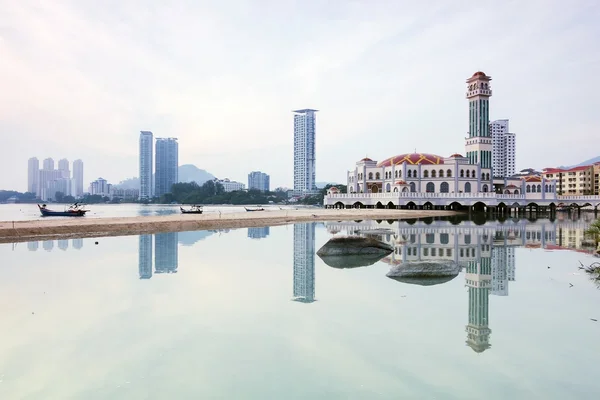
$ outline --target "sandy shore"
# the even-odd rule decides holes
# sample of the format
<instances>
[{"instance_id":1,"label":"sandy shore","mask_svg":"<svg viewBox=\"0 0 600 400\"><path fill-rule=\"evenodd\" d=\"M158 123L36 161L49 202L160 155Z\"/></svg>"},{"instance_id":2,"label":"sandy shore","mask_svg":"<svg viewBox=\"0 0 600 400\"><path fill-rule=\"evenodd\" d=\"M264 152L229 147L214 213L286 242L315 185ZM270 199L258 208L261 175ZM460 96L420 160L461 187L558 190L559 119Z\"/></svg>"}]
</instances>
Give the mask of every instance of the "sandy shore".
<instances>
[{"instance_id":1,"label":"sandy shore","mask_svg":"<svg viewBox=\"0 0 600 400\"><path fill-rule=\"evenodd\" d=\"M0 243L68 238L116 236L200 230L270 226L307 221L331 221L368 219L372 220L383 219L402 219L456 215L450 211L364 209L338 210L334 209L303 209L299 210L268 210L260 212L228 213L215 212L198 215L187 215L179 214L164 216L152 216L117 218L50 218L32 221L0 221Z\"/></svg>"}]
</instances>

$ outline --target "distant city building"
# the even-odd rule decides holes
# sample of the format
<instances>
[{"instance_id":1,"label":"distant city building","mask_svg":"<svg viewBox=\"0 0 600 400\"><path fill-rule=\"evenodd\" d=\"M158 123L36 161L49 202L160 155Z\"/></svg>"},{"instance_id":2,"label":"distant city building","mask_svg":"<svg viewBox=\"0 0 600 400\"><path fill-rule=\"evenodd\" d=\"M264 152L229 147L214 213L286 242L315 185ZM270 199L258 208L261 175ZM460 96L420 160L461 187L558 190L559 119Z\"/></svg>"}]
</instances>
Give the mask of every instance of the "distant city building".
<instances>
[{"instance_id":1,"label":"distant city building","mask_svg":"<svg viewBox=\"0 0 600 400\"><path fill-rule=\"evenodd\" d=\"M157 138L156 143L155 181L155 191L154 196L159 196L171 192L172 185L178 182L178 145L177 138Z\"/></svg>"},{"instance_id":2,"label":"distant city building","mask_svg":"<svg viewBox=\"0 0 600 400\"><path fill-rule=\"evenodd\" d=\"M46 170L54 170L54 160L51 158L47 158L43 160L43 169Z\"/></svg>"},{"instance_id":3,"label":"distant city building","mask_svg":"<svg viewBox=\"0 0 600 400\"><path fill-rule=\"evenodd\" d=\"M315 113L319 110L308 109L294 110L294 191L296 195L314 194L317 190L315 183L315 163L316 159L315 140L315 121L316 123Z\"/></svg>"},{"instance_id":4,"label":"distant city building","mask_svg":"<svg viewBox=\"0 0 600 400\"><path fill-rule=\"evenodd\" d=\"M501 178L513 176L516 170L515 164L516 152L516 135L509 131L509 119L502 119L500 120L492 121L489 127L492 137L492 168L494 177L501 177Z\"/></svg>"},{"instance_id":5,"label":"distant city building","mask_svg":"<svg viewBox=\"0 0 600 400\"><path fill-rule=\"evenodd\" d=\"M84 186L83 165L83 161L80 159L73 161L73 172L72 193L73 197L79 197L83 195L84 191Z\"/></svg>"},{"instance_id":6,"label":"distant city building","mask_svg":"<svg viewBox=\"0 0 600 400\"><path fill-rule=\"evenodd\" d=\"M163 233L155 234L155 273L176 273L178 265L178 232L170 232L168 233Z\"/></svg>"},{"instance_id":7,"label":"distant city building","mask_svg":"<svg viewBox=\"0 0 600 400\"><path fill-rule=\"evenodd\" d=\"M267 225L267 227L255 227L247 228L248 230L247 234L248 238L255 239L261 239L265 238L269 235L270 231L270 229Z\"/></svg>"},{"instance_id":8,"label":"distant city building","mask_svg":"<svg viewBox=\"0 0 600 400\"><path fill-rule=\"evenodd\" d=\"M558 168L547 168L542 171L542 176L547 180L554 180L556 183L556 192L560 195L588 195L599 194L596 190L596 173L598 173L600 168L594 165L589 165L564 169Z\"/></svg>"},{"instance_id":9,"label":"distant city building","mask_svg":"<svg viewBox=\"0 0 600 400\"><path fill-rule=\"evenodd\" d=\"M594 164L593 168L594 178L594 194L596 195L600 195L600 162L595 164Z\"/></svg>"},{"instance_id":10,"label":"distant city building","mask_svg":"<svg viewBox=\"0 0 600 400\"><path fill-rule=\"evenodd\" d=\"M129 201L134 201L138 199L139 199L139 189L132 189L112 188L111 186L111 199L117 199Z\"/></svg>"},{"instance_id":11,"label":"distant city building","mask_svg":"<svg viewBox=\"0 0 600 400\"><path fill-rule=\"evenodd\" d=\"M51 180L47 182L47 186L45 190L46 191L42 190L43 195L44 193L45 200L57 200L57 193L61 192L63 196L70 195L71 191L71 180L68 178L62 178L62 171L56 169L55 173L60 176L58 179Z\"/></svg>"},{"instance_id":12,"label":"distant city building","mask_svg":"<svg viewBox=\"0 0 600 400\"><path fill-rule=\"evenodd\" d=\"M258 171L252 171L248 176L248 189L251 190L270 191L270 178L268 174Z\"/></svg>"},{"instance_id":13,"label":"distant city building","mask_svg":"<svg viewBox=\"0 0 600 400\"><path fill-rule=\"evenodd\" d=\"M37 197L45 201L48 200L54 200L56 191L61 191L63 184L62 182L58 184L50 184L58 180L62 181L63 180L61 172L59 170L49 169L45 169L39 170L38 184L38 188L36 191ZM46 165L46 162L43 163Z\"/></svg>"},{"instance_id":14,"label":"distant city building","mask_svg":"<svg viewBox=\"0 0 600 400\"><path fill-rule=\"evenodd\" d=\"M245 190L245 184L240 182L232 181L227 178L221 180L216 179L214 183L218 183L222 185L225 192L231 192L236 191Z\"/></svg>"},{"instance_id":15,"label":"distant city building","mask_svg":"<svg viewBox=\"0 0 600 400\"><path fill-rule=\"evenodd\" d=\"M28 160L28 178L27 191L31 193L37 193L39 189L38 190L39 180L39 160L35 157L33 157Z\"/></svg>"},{"instance_id":16,"label":"distant city building","mask_svg":"<svg viewBox=\"0 0 600 400\"><path fill-rule=\"evenodd\" d=\"M293 253L294 257L293 262L293 300L304 303L311 303L315 301L315 223L299 223L294 225L293 240Z\"/></svg>"},{"instance_id":17,"label":"distant city building","mask_svg":"<svg viewBox=\"0 0 600 400\"><path fill-rule=\"evenodd\" d=\"M138 254L139 258L138 260L139 278L142 279L150 279L152 276L152 244L153 235L139 235L139 250Z\"/></svg>"},{"instance_id":18,"label":"distant city building","mask_svg":"<svg viewBox=\"0 0 600 400\"><path fill-rule=\"evenodd\" d=\"M153 133L149 131L141 131L139 141L139 159L140 199L147 200L153 198Z\"/></svg>"},{"instance_id":19,"label":"distant city building","mask_svg":"<svg viewBox=\"0 0 600 400\"><path fill-rule=\"evenodd\" d=\"M61 173L62 178L66 178L70 179L71 177L69 163L70 162L66 159L60 159L58 163L58 170L62 172Z\"/></svg>"},{"instance_id":20,"label":"distant city building","mask_svg":"<svg viewBox=\"0 0 600 400\"><path fill-rule=\"evenodd\" d=\"M111 189L112 185L108 184L107 180L106 180L102 178L98 178L98 179L94 181L90 184L89 193L92 195L99 195L104 197L112 195L111 194Z\"/></svg>"}]
</instances>

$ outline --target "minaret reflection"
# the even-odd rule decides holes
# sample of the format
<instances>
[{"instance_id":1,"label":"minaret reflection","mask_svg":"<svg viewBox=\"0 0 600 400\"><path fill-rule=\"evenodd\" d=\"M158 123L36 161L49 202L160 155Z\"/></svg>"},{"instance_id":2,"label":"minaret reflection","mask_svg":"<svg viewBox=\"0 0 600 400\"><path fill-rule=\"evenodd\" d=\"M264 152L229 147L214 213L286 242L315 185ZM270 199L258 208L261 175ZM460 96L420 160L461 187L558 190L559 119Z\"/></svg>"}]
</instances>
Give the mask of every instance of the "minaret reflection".
<instances>
[{"instance_id":1,"label":"minaret reflection","mask_svg":"<svg viewBox=\"0 0 600 400\"><path fill-rule=\"evenodd\" d=\"M294 238L293 283L293 300L305 303L311 303L315 301L315 223L300 223L294 225Z\"/></svg>"},{"instance_id":2,"label":"minaret reflection","mask_svg":"<svg viewBox=\"0 0 600 400\"><path fill-rule=\"evenodd\" d=\"M490 248L490 244L486 243L489 239L487 235L483 236L478 236L476 246L476 259L467 263L465 278L468 289L469 309L468 325L466 326L467 338L466 344L470 346L473 350L479 353L491 347L489 340L491 330L488 325L489 323L489 300L490 290L492 286L492 258Z\"/></svg>"},{"instance_id":3,"label":"minaret reflection","mask_svg":"<svg viewBox=\"0 0 600 400\"><path fill-rule=\"evenodd\" d=\"M139 235L139 251L138 255L139 271L139 275L140 279L150 279L152 276L152 235Z\"/></svg>"},{"instance_id":4,"label":"minaret reflection","mask_svg":"<svg viewBox=\"0 0 600 400\"><path fill-rule=\"evenodd\" d=\"M178 232L170 232L168 233L160 233L155 235L155 273L159 274L162 273L176 273L178 265Z\"/></svg>"}]
</instances>

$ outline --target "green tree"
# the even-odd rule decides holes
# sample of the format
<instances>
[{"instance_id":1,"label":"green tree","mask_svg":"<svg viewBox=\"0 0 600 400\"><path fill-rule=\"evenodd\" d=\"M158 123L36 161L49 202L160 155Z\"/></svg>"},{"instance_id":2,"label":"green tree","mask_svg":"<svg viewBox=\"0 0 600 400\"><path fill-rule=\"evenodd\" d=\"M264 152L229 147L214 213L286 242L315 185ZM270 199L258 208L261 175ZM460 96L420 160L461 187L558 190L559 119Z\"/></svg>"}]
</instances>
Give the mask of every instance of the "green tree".
<instances>
[{"instance_id":1,"label":"green tree","mask_svg":"<svg viewBox=\"0 0 600 400\"><path fill-rule=\"evenodd\" d=\"M585 232L586 236L589 237L594 240L597 245L600 241L600 219L598 219L591 224Z\"/></svg>"}]
</instances>

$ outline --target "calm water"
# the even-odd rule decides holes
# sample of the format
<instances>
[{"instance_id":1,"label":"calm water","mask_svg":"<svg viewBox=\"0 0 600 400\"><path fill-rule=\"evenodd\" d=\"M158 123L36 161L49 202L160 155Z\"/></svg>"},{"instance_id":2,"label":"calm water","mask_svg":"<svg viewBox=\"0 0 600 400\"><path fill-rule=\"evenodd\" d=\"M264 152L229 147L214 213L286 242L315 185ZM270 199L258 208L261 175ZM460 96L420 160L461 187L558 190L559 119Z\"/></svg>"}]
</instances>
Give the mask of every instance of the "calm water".
<instances>
[{"instance_id":1,"label":"calm water","mask_svg":"<svg viewBox=\"0 0 600 400\"><path fill-rule=\"evenodd\" d=\"M567 248L577 246L586 222L537 220L476 225L469 222L456 225L444 221L382 222L373 221L308 224L214 232L203 231L111 238L69 240L0 245L0 309L2 320L0 347L0 399L544 399L597 399L600 389L597 374L600 322L600 291L577 266L597 260L583 250ZM350 269L329 268L315 253L333 234L373 229L396 248L394 253L372 266ZM464 270L449 282L433 286L407 284L385 277L391 265L431 259L455 260Z\"/></svg>"},{"instance_id":2,"label":"calm water","mask_svg":"<svg viewBox=\"0 0 600 400\"><path fill-rule=\"evenodd\" d=\"M92 204L85 207L91 211L86 214L86 218L119 217L152 216L161 215L180 214L180 205L130 204ZM0 221L9 221L32 220L43 219L36 204L0 204ZM245 212L244 206L234 206L222 205L220 206L204 206L205 213L210 213ZM273 210L298 208L304 206L280 206L262 206L268 209L275 209ZM49 204L48 208L53 210L62 211L69 205L57 204ZM52 217L54 219L63 217Z\"/></svg>"}]
</instances>

